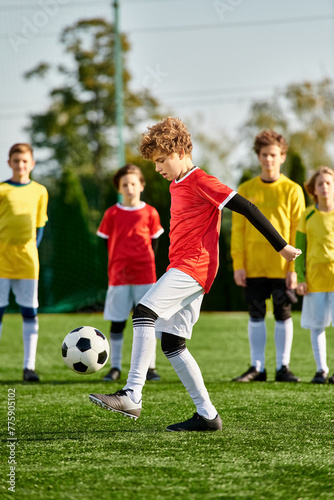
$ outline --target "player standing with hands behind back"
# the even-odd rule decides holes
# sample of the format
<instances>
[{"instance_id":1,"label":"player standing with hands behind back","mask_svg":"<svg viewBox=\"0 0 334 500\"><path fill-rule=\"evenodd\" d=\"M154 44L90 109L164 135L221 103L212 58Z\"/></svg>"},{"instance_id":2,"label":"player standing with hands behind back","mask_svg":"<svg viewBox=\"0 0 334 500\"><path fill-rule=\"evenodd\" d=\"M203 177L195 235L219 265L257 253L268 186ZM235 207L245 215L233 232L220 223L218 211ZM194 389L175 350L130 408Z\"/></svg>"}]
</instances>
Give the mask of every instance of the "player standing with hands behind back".
<instances>
[{"instance_id":1,"label":"player standing with hands behind back","mask_svg":"<svg viewBox=\"0 0 334 500\"><path fill-rule=\"evenodd\" d=\"M246 219L237 213L232 213L231 255L233 260L234 278L236 284L244 288L246 301L249 305L249 314L248 333L251 357L251 366L244 374L232 380L239 382L266 381L267 377L265 366L266 326L265 322L266 300L272 296L275 322L276 370L275 381L280 382L300 382L299 378L290 371L289 366L293 335L293 324L291 316L291 303L288 292L296 288L297 284L294 262L287 263L255 229ZM288 147L284 137L272 130L265 130L256 136L254 146L261 168L261 175L243 183L239 187L238 193L256 205L288 243L294 245L297 225L305 206L304 194L300 186L280 173L280 169L285 160Z\"/></svg>"},{"instance_id":2,"label":"player standing with hands behind back","mask_svg":"<svg viewBox=\"0 0 334 500\"><path fill-rule=\"evenodd\" d=\"M156 280L156 274L154 252L157 248L158 238L164 231L160 223L160 217L155 208L141 201L140 197L145 185L145 180L141 169L135 165L127 164L118 170L114 176L113 183L118 192L122 197L122 201L106 210L97 232L98 235L107 241L108 251L108 280L109 284L104 309L104 319L111 321L110 339L111 363L111 370L103 377L104 381L114 381L120 378L122 365L123 331L125 327L127 318L135 306ZM156 349L154 349L146 377L148 381L161 379L156 370Z\"/></svg>"},{"instance_id":3,"label":"player standing with hands behind back","mask_svg":"<svg viewBox=\"0 0 334 500\"><path fill-rule=\"evenodd\" d=\"M190 396L196 408L195 414L189 420L167 426L167 431L222 431L222 420L211 401L199 367L186 345L186 340L191 338L193 326L198 319L204 292L208 294L218 270L218 242L221 223L221 211L225 207L243 214L258 228L285 259L293 260L301 253L285 241L257 208L239 195L232 189L194 165L192 161L192 143L190 134L186 126L180 119L170 117L153 126L143 135L140 146L142 156L153 161L157 172L170 183L171 205L169 264L166 272L150 289L140 301L133 313L133 343L130 369L125 387L113 394L92 394L88 397L92 402L109 410L121 413L131 418L139 418L142 407L142 390L145 383L146 374L155 344L155 333L160 332L162 349Z\"/></svg>"},{"instance_id":4,"label":"player standing with hands behind back","mask_svg":"<svg viewBox=\"0 0 334 500\"><path fill-rule=\"evenodd\" d=\"M329 369L327 363L326 337L325 328L333 323L334 313L334 171L324 166L319 168L305 185L306 190L314 198L314 204L307 208L300 219L297 229L296 242L301 245L303 252L300 262L296 263L297 278L298 282L297 293L303 296L303 300L301 320L301 327L311 330L311 341L313 352L317 367L317 371L311 382L318 384L326 384ZM327 380L334 385L334 374Z\"/></svg>"},{"instance_id":5,"label":"player standing with hands behind back","mask_svg":"<svg viewBox=\"0 0 334 500\"><path fill-rule=\"evenodd\" d=\"M0 336L2 327L2 318L9 301L9 294L11 289L20 308L23 319L23 338L24 348L23 377L24 381L39 382L39 377L35 371L35 365L39 326L37 314L38 302L38 286L39 266L38 247L43 235L44 227L48 219L47 214L48 193L45 187L30 179L30 174L34 167L33 151L29 143L17 143L10 148L8 164L12 171L12 177L7 181L0 183Z\"/></svg>"}]
</instances>

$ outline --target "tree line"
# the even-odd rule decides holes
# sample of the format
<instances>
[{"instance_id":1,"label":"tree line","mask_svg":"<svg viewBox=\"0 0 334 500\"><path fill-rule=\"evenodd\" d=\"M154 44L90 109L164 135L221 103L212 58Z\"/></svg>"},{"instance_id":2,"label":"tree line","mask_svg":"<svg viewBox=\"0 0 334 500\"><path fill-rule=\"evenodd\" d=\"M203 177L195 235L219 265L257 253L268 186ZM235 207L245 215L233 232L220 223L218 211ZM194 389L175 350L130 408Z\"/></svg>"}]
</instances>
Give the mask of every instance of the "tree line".
<instances>
[{"instance_id":1,"label":"tree line","mask_svg":"<svg viewBox=\"0 0 334 500\"><path fill-rule=\"evenodd\" d=\"M70 58L71 64L54 67L47 62L42 62L25 74L26 79L37 78L41 79L54 74L61 83L49 91L49 105L43 113L31 115L27 128L34 150L42 151L44 159L37 166L35 179L47 187L50 197L48 213L49 219L40 249L40 311L56 311L102 310L107 286L107 252L104 242L96 236L96 230L105 210L117 201L117 193L112 184L113 173L119 166L116 159L117 138L115 108L114 26L103 19L81 20L64 30L61 39L65 52ZM333 135L334 112L333 83L329 78L316 83L304 82L290 85L283 91L277 91L269 100L252 102L248 117L238 132L238 140L248 144L250 153L255 135L264 128L272 128L286 136L289 146L289 153L283 172L302 186L309 172L322 164L331 165L331 142ZM127 69L127 56L130 46L126 36L121 36L123 65L124 129L127 163L135 163L141 167L145 175L146 185L142 199L158 209L165 232L160 238L156 260L158 277L164 272L168 264L169 209L170 205L169 184L156 173L151 163L139 157L137 145L140 134L147 124L155 122L165 116L161 105L148 89L131 90L131 76ZM204 299L203 310L246 310L241 290L234 285L230 248L231 213L224 209L220 242L220 268L211 292ZM202 154L200 166L210 173L210 165L215 162L223 178L228 172L229 156L238 141L224 134L218 140L189 124L195 142ZM249 160L238 166L241 182L260 173L254 154L249 154Z\"/></svg>"}]
</instances>

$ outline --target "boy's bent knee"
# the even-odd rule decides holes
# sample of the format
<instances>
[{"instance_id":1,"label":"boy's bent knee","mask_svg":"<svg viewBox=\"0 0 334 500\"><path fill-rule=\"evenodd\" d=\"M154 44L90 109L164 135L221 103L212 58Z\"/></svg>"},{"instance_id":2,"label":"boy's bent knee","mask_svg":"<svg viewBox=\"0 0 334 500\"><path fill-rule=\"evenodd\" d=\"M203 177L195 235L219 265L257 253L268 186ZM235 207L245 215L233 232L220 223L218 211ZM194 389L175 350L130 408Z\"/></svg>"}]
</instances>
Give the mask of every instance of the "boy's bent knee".
<instances>
[{"instance_id":1,"label":"boy's bent knee","mask_svg":"<svg viewBox=\"0 0 334 500\"><path fill-rule=\"evenodd\" d=\"M171 357L175 356L179 354L186 349L186 342L185 338L181 337L171 334L163 332L161 339L161 348L166 357Z\"/></svg>"},{"instance_id":2,"label":"boy's bent knee","mask_svg":"<svg viewBox=\"0 0 334 500\"><path fill-rule=\"evenodd\" d=\"M132 318L134 319L145 318L149 318L154 320L155 321L158 317L158 315L152 310L144 305L143 306L140 302L135 308L133 312Z\"/></svg>"}]
</instances>

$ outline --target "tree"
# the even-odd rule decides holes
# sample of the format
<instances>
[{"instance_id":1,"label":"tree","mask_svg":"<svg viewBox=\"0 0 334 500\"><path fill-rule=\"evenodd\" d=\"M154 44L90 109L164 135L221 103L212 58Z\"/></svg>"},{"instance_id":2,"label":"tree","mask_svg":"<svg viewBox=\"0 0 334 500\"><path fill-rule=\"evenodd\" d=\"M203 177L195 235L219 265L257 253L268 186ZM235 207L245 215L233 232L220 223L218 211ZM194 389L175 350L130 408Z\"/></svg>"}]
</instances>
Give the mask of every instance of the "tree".
<instances>
[{"instance_id":1,"label":"tree","mask_svg":"<svg viewBox=\"0 0 334 500\"><path fill-rule=\"evenodd\" d=\"M38 148L46 149L48 153L45 163L57 171L68 168L75 168L79 176L94 175L102 193L103 189L103 178L106 171L117 166L112 160L116 143L115 120L115 105L114 26L101 18L80 21L64 30L61 39L66 52L72 59L72 66L59 65L56 71L63 81L62 85L50 91L50 104L45 113L32 115L30 124L27 128L31 136L31 143ZM126 133L133 132L137 124L157 115L157 102L146 89L133 93L128 86L131 78L126 66L126 54L129 49L129 44L125 35L122 36L124 102ZM49 63L40 63L38 66L25 74L26 79L34 77L44 78L51 69Z\"/></svg>"}]
</instances>

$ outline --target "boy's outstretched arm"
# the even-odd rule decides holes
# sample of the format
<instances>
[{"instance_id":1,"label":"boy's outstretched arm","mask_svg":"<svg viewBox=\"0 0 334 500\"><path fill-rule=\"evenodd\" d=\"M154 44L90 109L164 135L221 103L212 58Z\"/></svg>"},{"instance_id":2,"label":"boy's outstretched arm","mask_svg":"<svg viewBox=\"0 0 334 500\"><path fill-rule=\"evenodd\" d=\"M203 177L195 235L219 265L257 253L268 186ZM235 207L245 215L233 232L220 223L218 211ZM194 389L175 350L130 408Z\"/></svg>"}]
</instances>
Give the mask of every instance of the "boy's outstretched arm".
<instances>
[{"instance_id":1,"label":"boy's outstretched arm","mask_svg":"<svg viewBox=\"0 0 334 500\"><path fill-rule=\"evenodd\" d=\"M270 222L255 205L237 193L225 206L231 210L245 216L249 221L269 242L275 249L278 252L288 261L293 261L301 254L300 250L293 247L286 242L276 230Z\"/></svg>"}]
</instances>

